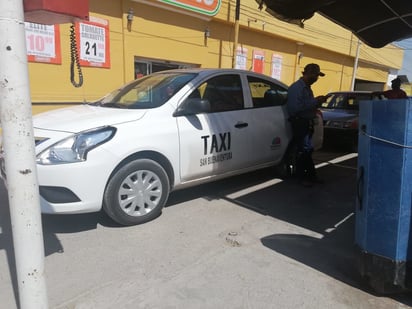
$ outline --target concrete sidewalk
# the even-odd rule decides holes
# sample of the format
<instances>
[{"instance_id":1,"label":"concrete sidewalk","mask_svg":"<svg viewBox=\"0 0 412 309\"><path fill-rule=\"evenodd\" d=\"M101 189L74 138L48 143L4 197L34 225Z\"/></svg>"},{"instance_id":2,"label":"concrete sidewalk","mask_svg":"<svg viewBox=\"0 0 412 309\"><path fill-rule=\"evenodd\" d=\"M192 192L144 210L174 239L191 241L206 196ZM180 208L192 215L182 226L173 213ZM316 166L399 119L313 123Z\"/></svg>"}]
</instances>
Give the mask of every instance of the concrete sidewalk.
<instances>
[{"instance_id":1,"label":"concrete sidewalk","mask_svg":"<svg viewBox=\"0 0 412 309\"><path fill-rule=\"evenodd\" d=\"M356 171L356 158L336 164L329 164L319 168L319 175L328 182L311 188L304 188L291 181L274 180L270 169L173 193L162 215L154 221L135 227L119 227L102 214L93 214L74 216L43 216L46 257L46 274L50 307L55 308L270 308L410 308L412 298L409 294L386 297L376 296L362 281L356 270L353 244ZM16 283L6 193L2 184L0 190L0 308L16 308ZM330 159L320 156L318 162Z\"/></svg>"}]
</instances>

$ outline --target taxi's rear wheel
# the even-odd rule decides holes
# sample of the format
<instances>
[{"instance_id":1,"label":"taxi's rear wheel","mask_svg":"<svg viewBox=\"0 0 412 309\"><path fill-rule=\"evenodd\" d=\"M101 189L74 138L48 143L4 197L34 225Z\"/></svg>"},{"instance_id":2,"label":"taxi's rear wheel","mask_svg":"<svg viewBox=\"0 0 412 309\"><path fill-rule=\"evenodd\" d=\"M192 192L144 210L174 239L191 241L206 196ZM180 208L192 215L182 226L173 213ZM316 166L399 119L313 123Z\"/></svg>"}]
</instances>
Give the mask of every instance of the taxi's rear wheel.
<instances>
[{"instance_id":1,"label":"taxi's rear wheel","mask_svg":"<svg viewBox=\"0 0 412 309\"><path fill-rule=\"evenodd\" d=\"M154 161L147 159L140 159L131 162L123 166L113 175L109 181L104 194L103 203L103 208L108 215L116 222L123 225L134 225L143 223L151 220L160 215L163 207L167 200L169 193L169 180L167 174L161 165Z\"/></svg>"}]
</instances>

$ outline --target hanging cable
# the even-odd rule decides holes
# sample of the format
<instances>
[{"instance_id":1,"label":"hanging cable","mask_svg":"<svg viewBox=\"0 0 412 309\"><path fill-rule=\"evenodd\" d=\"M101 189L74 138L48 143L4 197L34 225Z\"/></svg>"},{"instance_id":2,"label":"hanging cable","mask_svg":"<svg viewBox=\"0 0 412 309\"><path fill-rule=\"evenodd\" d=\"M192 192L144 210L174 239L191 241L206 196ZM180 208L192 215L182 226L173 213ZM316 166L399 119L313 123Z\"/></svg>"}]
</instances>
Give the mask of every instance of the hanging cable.
<instances>
[{"instance_id":1,"label":"hanging cable","mask_svg":"<svg viewBox=\"0 0 412 309\"><path fill-rule=\"evenodd\" d=\"M398 143L388 140L378 137L370 135L371 134L366 133L364 129L362 129L361 132L361 134L366 136L370 138L371 139L379 141L385 143L402 148L411 149L412 149L412 146L402 144Z\"/></svg>"},{"instance_id":2,"label":"hanging cable","mask_svg":"<svg viewBox=\"0 0 412 309\"><path fill-rule=\"evenodd\" d=\"M83 75L81 69L76 41L75 26L73 22L70 27L70 55L71 59L70 66L70 80L73 85L73 86L77 88L82 86L83 84ZM75 65L76 65L78 73L78 82L75 81L74 73L74 69Z\"/></svg>"}]
</instances>

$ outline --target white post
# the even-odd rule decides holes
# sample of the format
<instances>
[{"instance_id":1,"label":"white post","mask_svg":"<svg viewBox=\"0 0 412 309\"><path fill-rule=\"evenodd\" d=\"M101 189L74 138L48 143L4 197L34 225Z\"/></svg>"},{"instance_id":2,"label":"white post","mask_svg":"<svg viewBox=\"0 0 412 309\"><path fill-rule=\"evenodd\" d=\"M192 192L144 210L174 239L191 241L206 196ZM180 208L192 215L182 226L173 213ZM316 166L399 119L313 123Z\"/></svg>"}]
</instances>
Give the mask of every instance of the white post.
<instances>
[{"instance_id":1,"label":"white post","mask_svg":"<svg viewBox=\"0 0 412 309\"><path fill-rule=\"evenodd\" d=\"M357 73L358 63L360 50L360 46L361 44L359 39L358 38L356 53L354 65L352 78L351 87L350 91L354 91L355 85L355 81Z\"/></svg>"},{"instance_id":2,"label":"white post","mask_svg":"<svg viewBox=\"0 0 412 309\"><path fill-rule=\"evenodd\" d=\"M5 163L13 240L17 273L20 308L47 308L48 305L44 269L44 249L40 207L40 203L35 156L30 94L23 9L23 0L0 0L0 122L2 129Z\"/></svg>"}]
</instances>

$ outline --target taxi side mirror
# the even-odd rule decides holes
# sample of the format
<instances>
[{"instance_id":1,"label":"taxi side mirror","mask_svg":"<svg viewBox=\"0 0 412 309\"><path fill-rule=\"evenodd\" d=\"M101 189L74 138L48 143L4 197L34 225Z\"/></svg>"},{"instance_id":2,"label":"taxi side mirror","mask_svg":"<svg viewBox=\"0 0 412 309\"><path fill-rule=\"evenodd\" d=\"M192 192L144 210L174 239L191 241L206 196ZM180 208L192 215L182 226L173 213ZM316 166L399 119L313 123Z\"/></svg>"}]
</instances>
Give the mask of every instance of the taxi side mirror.
<instances>
[{"instance_id":1,"label":"taxi side mirror","mask_svg":"<svg viewBox=\"0 0 412 309\"><path fill-rule=\"evenodd\" d=\"M173 115L173 117L194 115L204 113L209 113L211 110L211 106L209 100L207 100L199 98L188 98L181 104L180 104L176 111L175 111Z\"/></svg>"}]
</instances>

